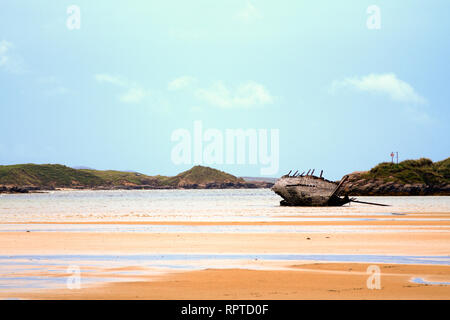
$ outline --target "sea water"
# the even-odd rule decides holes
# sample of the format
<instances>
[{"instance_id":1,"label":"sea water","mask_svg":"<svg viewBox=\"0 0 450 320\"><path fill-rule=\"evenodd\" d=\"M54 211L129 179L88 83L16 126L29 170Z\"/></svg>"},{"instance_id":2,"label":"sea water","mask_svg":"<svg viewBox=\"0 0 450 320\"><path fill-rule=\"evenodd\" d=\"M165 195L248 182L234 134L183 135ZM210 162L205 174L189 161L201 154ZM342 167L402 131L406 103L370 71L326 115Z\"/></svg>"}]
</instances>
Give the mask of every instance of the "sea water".
<instances>
[{"instance_id":1,"label":"sea water","mask_svg":"<svg viewBox=\"0 0 450 320\"><path fill-rule=\"evenodd\" d=\"M280 198L269 189L226 189L224 190L133 190L99 191L82 190L76 191L53 191L46 193L16 194L0 194L0 222L53 221L57 222L82 221L258 221L289 220L285 218L293 215L300 219L302 214L315 215L334 215L338 218L343 215L377 215L428 212L450 212L450 197L446 196L375 197L358 197L359 200L386 204L391 206L384 207L353 203L340 207L279 207Z\"/></svg>"}]
</instances>

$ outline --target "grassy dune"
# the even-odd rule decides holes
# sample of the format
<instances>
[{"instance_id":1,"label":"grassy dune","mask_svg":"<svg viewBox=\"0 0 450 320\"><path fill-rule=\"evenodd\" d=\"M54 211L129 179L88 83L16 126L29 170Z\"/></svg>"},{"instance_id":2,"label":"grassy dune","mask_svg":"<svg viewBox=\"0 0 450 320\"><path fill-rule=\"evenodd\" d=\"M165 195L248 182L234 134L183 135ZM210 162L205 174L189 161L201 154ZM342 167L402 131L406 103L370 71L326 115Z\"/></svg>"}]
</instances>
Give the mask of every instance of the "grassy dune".
<instances>
[{"instance_id":1,"label":"grassy dune","mask_svg":"<svg viewBox=\"0 0 450 320\"><path fill-rule=\"evenodd\" d=\"M135 172L127 172L111 170L102 171L98 170L86 169L78 170L93 175L103 180L103 185L109 185L113 186L122 185L159 185L161 181L161 176L154 177Z\"/></svg>"},{"instance_id":2,"label":"grassy dune","mask_svg":"<svg viewBox=\"0 0 450 320\"><path fill-rule=\"evenodd\" d=\"M169 177L164 180L167 184L174 186L185 185L205 185L209 183L244 183L244 180L242 178L238 178L230 174L212 168L201 166L194 166L194 167L173 177Z\"/></svg>"},{"instance_id":3,"label":"grassy dune","mask_svg":"<svg viewBox=\"0 0 450 320\"><path fill-rule=\"evenodd\" d=\"M376 179L405 184L411 184L418 183L430 185L442 184L446 184L450 183L450 158L437 162L432 162L430 159L424 158L416 160L406 160L399 163L398 165L387 162L381 163L376 166L369 171L361 175L362 178L371 179Z\"/></svg>"},{"instance_id":4,"label":"grassy dune","mask_svg":"<svg viewBox=\"0 0 450 320\"><path fill-rule=\"evenodd\" d=\"M167 187L179 187L191 185L205 185L209 183L244 183L243 179L234 176L212 168L200 166L196 166L191 169L172 177L160 176L149 176L135 172L127 172L110 170L104 171L88 169L74 169L63 165L55 164L45 164L41 165L33 164L20 164L14 165L0 166L0 185L25 187L30 186L45 188L84 187L92 188L97 187L140 186Z\"/></svg>"},{"instance_id":5,"label":"grassy dune","mask_svg":"<svg viewBox=\"0 0 450 320\"><path fill-rule=\"evenodd\" d=\"M16 165L0 166L0 184L4 185L27 186L54 187L86 186L91 187L99 186L105 183L103 179L91 173L78 170L65 166L57 164L45 164L41 165L33 164L20 164Z\"/></svg>"}]
</instances>

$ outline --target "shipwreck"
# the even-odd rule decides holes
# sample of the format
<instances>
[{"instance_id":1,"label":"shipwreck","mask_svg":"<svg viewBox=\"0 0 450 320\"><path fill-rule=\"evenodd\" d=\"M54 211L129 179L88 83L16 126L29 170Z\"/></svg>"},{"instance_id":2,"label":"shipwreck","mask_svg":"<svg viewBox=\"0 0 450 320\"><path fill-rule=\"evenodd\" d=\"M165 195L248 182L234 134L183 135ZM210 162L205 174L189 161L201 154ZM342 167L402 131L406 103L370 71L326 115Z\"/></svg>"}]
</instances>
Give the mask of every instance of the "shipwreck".
<instances>
[{"instance_id":1,"label":"shipwreck","mask_svg":"<svg viewBox=\"0 0 450 320\"><path fill-rule=\"evenodd\" d=\"M341 206L348 203L353 202L375 205L385 206L387 205L360 201L357 201L356 198L350 198L348 194L341 195L342 187L348 178L346 174L339 182L335 182L328 180L323 177L323 169L320 173L320 176L314 176L314 170L310 170L306 173L298 174L298 169L292 176L291 174L292 170L287 174L278 179L272 189L277 194L283 198L280 202L280 206Z\"/></svg>"}]
</instances>

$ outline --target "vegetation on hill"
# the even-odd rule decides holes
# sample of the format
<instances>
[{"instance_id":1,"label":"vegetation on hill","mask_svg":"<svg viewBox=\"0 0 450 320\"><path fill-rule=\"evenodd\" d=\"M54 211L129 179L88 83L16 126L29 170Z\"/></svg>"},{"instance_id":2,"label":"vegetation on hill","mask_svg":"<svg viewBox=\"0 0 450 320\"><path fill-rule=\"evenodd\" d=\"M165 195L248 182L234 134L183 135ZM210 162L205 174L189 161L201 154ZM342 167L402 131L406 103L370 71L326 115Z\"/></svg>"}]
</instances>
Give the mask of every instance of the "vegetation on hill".
<instances>
[{"instance_id":1,"label":"vegetation on hill","mask_svg":"<svg viewBox=\"0 0 450 320\"><path fill-rule=\"evenodd\" d=\"M0 184L4 185L25 186L56 187L86 186L91 187L102 185L105 182L99 177L90 173L57 164L45 164L41 165L31 164L20 164L16 165L0 166Z\"/></svg>"},{"instance_id":2,"label":"vegetation on hill","mask_svg":"<svg viewBox=\"0 0 450 320\"><path fill-rule=\"evenodd\" d=\"M114 186L119 185L159 185L161 180L157 177L153 177L149 176L136 172L129 172L110 170L103 171L99 170L87 169L82 169L78 171L89 173L102 179L104 185L110 185Z\"/></svg>"},{"instance_id":3,"label":"vegetation on hill","mask_svg":"<svg viewBox=\"0 0 450 320\"><path fill-rule=\"evenodd\" d=\"M434 163L429 159L425 158L422 158L417 160L406 160L401 162L397 165L389 162L380 163L369 171L361 174L361 178L374 179L405 184L420 184L433 185L446 184L450 183L450 158Z\"/></svg>"},{"instance_id":4,"label":"vegetation on hill","mask_svg":"<svg viewBox=\"0 0 450 320\"><path fill-rule=\"evenodd\" d=\"M95 188L99 189L168 188L246 188L271 187L272 183L257 181L252 182L212 168L201 166L196 166L175 176L149 176L136 172L128 172L108 170L104 171L89 169L76 169L57 164L22 164L14 165L0 166L0 192L26 192L30 190L61 188ZM450 158L434 163L428 159L423 158L416 160L406 160L398 164L388 163L381 163L369 171L351 174L349 179L344 185L344 191L349 194L356 195L373 195L450 194Z\"/></svg>"},{"instance_id":5,"label":"vegetation on hill","mask_svg":"<svg viewBox=\"0 0 450 320\"><path fill-rule=\"evenodd\" d=\"M245 181L241 178L237 178L237 177L219 170L203 166L198 165L173 177L169 177L165 179L162 179L162 182L172 186L197 185L205 185L211 183L223 184L226 183L244 183Z\"/></svg>"},{"instance_id":6,"label":"vegetation on hill","mask_svg":"<svg viewBox=\"0 0 450 320\"><path fill-rule=\"evenodd\" d=\"M214 184L217 186L227 184L232 187L233 184L241 186L245 181L232 175L212 168L200 166L196 166L173 177L159 176L149 176L135 172L128 172L108 170L104 171L89 169L75 169L65 166L57 164L46 164L42 165L30 164L23 164L19 165L14 165L0 166L0 185L7 186L51 188L100 188L123 187L133 187L144 186L158 188L170 188L196 186L205 186L209 184Z\"/></svg>"}]
</instances>

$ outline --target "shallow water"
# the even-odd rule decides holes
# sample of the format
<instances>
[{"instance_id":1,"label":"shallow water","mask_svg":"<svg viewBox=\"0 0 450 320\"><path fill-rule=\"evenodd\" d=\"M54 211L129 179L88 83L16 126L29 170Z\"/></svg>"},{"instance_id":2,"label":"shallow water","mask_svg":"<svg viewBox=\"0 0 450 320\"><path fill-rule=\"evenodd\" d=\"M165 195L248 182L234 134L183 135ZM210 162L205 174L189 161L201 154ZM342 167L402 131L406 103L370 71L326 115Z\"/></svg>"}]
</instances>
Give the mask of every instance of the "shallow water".
<instances>
[{"instance_id":1,"label":"shallow water","mask_svg":"<svg viewBox=\"0 0 450 320\"><path fill-rule=\"evenodd\" d=\"M3 265L8 262L24 264L27 260L33 265L43 265L53 261L60 261L67 265L72 262L93 261L109 261L113 262L124 261L130 261L140 265L149 263L155 261L174 261L225 260L262 260L301 261L305 260L327 262L358 262L367 263L371 262L384 263L411 264L427 264L450 265L450 256L418 256L396 255L365 255L359 254L355 255L343 254L147 254L115 255L96 255L88 254L86 255L26 255L0 256L0 263Z\"/></svg>"},{"instance_id":2,"label":"shallow water","mask_svg":"<svg viewBox=\"0 0 450 320\"><path fill-rule=\"evenodd\" d=\"M433 281L429 281L425 280L422 278L415 278L411 279L411 282L419 284L434 285L450 285L450 282L445 282Z\"/></svg>"},{"instance_id":3,"label":"shallow water","mask_svg":"<svg viewBox=\"0 0 450 320\"><path fill-rule=\"evenodd\" d=\"M241 268L257 270L273 270L273 266L261 264L261 262L285 262L289 264L319 262L381 263L450 265L450 256L414 256L370 255L282 254L140 254L138 255L27 255L0 256L0 290L8 290L64 287L70 274L68 274L68 266L77 266L80 271L80 275L83 285L88 285L101 282L122 281L136 281L156 275L165 273L169 271L183 271L201 270L209 268ZM120 270L125 267L132 270Z\"/></svg>"},{"instance_id":4,"label":"shallow water","mask_svg":"<svg viewBox=\"0 0 450 320\"><path fill-rule=\"evenodd\" d=\"M0 226L0 232L72 232L117 233L306 233L392 233L413 233L419 231L423 233L444 232L450 232L449 226L426 226L426 229L421 226L370 226L369 230L367 226L313 225L301 226L303 225L201 225L173 225L117 224L5 224ZM326 217L320 221L330 221Z\"/></svg>"},{"instance_id":5,"label":"shallow water","mask_svg":"<svg viewBox=\"0 0 450 320\"><path fill-rule=\"evenodd\" d=\"M361 201L366 201L389 204L389 207L378 207L354 203L342 207L318 208L280 207L279 202L281 198L268 189L228 189L224 190L137 190L95 191L84 190L76 191L53 191L48 193L24 194L0 194L0 221L76 221L97 221L105 220L130 221L143 220L156 221L160 220L169 221L185 220L190 221L251 221L256 219L260 221L281 219L296 214L332 215L355 214L396 214L408 212L450 212L450 197L358 197Z\"/></svg>"}]
</instances>

